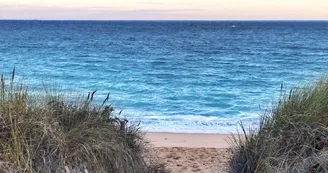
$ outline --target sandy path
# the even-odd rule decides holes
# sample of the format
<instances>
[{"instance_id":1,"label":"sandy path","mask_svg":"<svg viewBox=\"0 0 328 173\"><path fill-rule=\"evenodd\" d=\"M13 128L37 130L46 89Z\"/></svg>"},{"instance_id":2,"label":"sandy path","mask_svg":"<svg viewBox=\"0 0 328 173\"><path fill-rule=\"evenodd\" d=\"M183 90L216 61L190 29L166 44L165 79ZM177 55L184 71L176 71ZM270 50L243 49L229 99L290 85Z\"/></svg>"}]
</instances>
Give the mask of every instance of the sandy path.
<instances>
[{"instance_id":1,"label":"sandy path","mask_svg":"<svg viewBox=\"0 0 328 173\"><path fill-rule=\"evenodd\" d=\"M147 133L146 136L151 143L154 147L154 153L159 159L162 162L174 173L218 173L224 173L228 172L228 163L232 153L230 149L227 141L230 135L202 134L193 134L171 133Z\"/></svg>"},{"instance_id":2,"label":"sandy path","mask_svg":"<svg viewBox=\"0 0 328 173\"><path fill-rule=\"evenodd\" d=\"M146 136L155 147L179 147L200 148L228 148L230 144L226 141L229 141L229 137L231 137L231 135L221 134L202 134L180 133L147 133Z\"/></svg>"}]
</instances>

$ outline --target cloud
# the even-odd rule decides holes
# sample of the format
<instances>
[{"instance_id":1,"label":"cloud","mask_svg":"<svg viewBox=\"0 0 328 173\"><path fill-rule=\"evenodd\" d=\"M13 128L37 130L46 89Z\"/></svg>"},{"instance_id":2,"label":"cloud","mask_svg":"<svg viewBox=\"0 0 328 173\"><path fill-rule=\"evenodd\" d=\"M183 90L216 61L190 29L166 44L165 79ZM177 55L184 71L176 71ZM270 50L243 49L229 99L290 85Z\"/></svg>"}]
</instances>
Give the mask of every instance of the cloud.
<instances>
[{"instance_id":1,"label":"cloud","mask_svg":"<svg viewBox=\"0 0 328 173\"><path fill-rule=\"evenodd\" d=\"M105 11L110 10L114 10L117 8L113 7L86 7L82 9L89 10L100 10Z\"/></svg>"},{"instance_id":2,"label":"cloud","mask_svg":"<svg viewBox=\"0 0 328 173\"><path fill-rule=\"evenodd\" d=\"M203 10L197 9L147 9L125 10L120 9L113 7L82 7L78 8L68 7L44 6L18 5L9 5L7 6L0 6L0 19L25 19L56 20L153 20L170 19L174 19L181 20L188 16L193 18L198 17L192 13L198 13Z\"/></svg>"},{"instance_id":3,"label":"cloud","mask_svg":"<svg viewBox=\"0 0 328 173\"><path fill-rule=\"evenodd\" d=\"M145 0L133 1L137 3L129 6L116 4L116 6L110 6L92 5L81 7L64 6L34 5L23 5L5 4L0 2L0 19L29 19L52 20L228 20L261 20L304 19L308 19L327 20L328 13L327 10L327 5L321 3L320 8L315 5L310 6L307 8L304 4L298 8L293 9L288 6L285 7L280 4L276 5L270 5L270 9L267 4L260 4L256 5L252 4L244 5L246 4L236 5L237 0L230 0L236 3L227 3L221 6L215 5L214 0L206 0L209 2L213 2L213 4L207 3L201 4L196 3L196 0L190 0L190 3L186 1L172 0L152 2L149 0ZM311 11L306 9L316 9ZM184 5L177 5L179 4L186 4Z\"/></svg>"},{"instance_id":4,"label":"cloud","mask_svg":"<svg viewBox=\"0 0 328 173\"><path fill-rule=\"evenodd\" d=\"M137 1L137 3L144 4L158 5L171 4L186 5L194 4L195 3L187 2L158 2L144 1Z\"/></svg>"},{"instance_id":5,"label":"cloud","mask_svg":"<svg viewBox=\"0 0 328 173\"><path fill-rule=\"evenodd\" d=\"M34 10L46 9L61 10L73 10L73 11L78 9L81 10L108 10L115 9L115 7L106 7L102 6L86 7L75 7L77 8L69 7L51 6L46 6L28 5L13 5L7 4L1 5L0 3L0 9L9 10L23 10L27 9Z\"/></svg>"},{"instance_id":6,"label":"cloud","mask_svg":"<svg viewBox=\"0 0 328 173\"><path fill-rule=\"evenodd\" d=\"M183 12L196 12L198 11L199 12L204 10L198 9L166 9L162 10L146 9L142 9L140 10L129 10L132 12L136 12L151 13L168 13Z\"/></svg>"}]
</instances>

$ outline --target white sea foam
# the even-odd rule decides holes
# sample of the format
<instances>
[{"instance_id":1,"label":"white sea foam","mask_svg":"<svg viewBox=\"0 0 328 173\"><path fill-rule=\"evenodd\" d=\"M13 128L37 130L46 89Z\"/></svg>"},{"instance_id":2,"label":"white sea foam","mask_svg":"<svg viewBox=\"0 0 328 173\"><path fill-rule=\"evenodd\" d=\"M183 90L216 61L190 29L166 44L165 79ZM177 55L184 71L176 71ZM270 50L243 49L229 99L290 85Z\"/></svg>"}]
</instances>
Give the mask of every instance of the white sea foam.
<instances>
[{"instance_id":1,"label":"white sea foam","mask_svg":"<svg viewBox=\"0 0 328 173\"><path fill-rule=\"evenodd\" d=\"M168 115L164 115L153 113L143 113L135 111L129 110L124 110L121 116L125 117L129 120L133 122L140 122L141 126L145 131L152 132L163 132L186 133L218 133L220 134L235 133L239 130L241 122L254 126L258 126L259 114L251 114L240 116L238 116L234 119L215 116L210 116L188 115L173 115L175 116Z\"/></svg>"}]
</instances>

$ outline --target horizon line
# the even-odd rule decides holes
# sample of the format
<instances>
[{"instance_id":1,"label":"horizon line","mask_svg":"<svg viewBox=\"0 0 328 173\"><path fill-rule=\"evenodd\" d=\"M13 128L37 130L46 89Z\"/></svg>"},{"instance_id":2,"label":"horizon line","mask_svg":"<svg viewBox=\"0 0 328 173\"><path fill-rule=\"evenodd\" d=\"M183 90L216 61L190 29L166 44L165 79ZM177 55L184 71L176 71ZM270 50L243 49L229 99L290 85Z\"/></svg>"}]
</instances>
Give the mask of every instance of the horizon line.
<instances>
[{"instance_id":1,"label":"horizon line","mask_svg":"<svg viewBox=\"0 0 328 173\"><path fill-rule=\"evenodd\" d=\"M154 20L132 19L112 19L108 20L100 19L94 19L90 20L84 19L0 19L0 21L148 21L150 22L155 21L153 22L160 21L288 21L323 21L328 22L328 19L217 19L219 20L213 19L207 19L209 20L203 19L202 20L196 19L176 20L174 19L167 20L165 19Z\"/></svg>"}]
</instances>

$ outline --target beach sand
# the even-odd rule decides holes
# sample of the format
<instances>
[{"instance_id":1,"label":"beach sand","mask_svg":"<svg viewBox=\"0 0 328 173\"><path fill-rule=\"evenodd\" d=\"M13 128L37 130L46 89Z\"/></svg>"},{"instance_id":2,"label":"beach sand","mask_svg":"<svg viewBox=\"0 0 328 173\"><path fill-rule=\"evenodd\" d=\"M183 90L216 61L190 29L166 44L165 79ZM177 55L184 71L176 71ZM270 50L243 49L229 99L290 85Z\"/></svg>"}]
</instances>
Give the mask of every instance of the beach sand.
<instances>
[{"instance_id":1,"label":"beach sand","mask_svg":"<svg viewBox=\"0 0 328 173\"><path fill-rule=\"evenodd\" d=\"M159 161L166 165L168 169L172 171L172 173L190 173L194 172L201 173L216 173L221 172L223 173L228 172L228 162L232 154L231 150L229 147L228 139L232 135L210 134L195 134L173 133L147 133L146 136L147 138L154 147L154 155L158 157Z\"/></svg>"}]
</instances>

